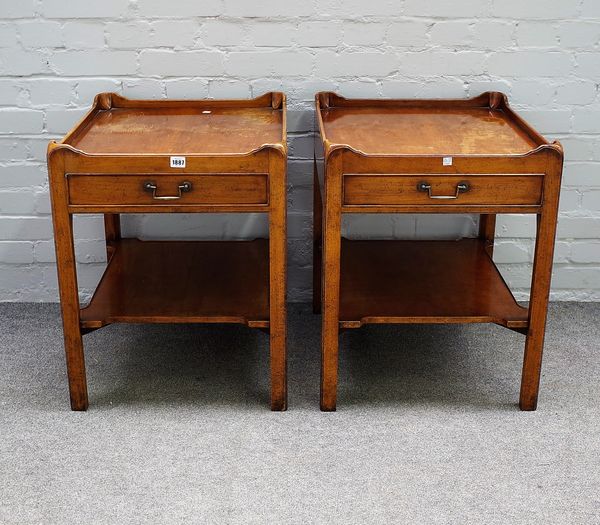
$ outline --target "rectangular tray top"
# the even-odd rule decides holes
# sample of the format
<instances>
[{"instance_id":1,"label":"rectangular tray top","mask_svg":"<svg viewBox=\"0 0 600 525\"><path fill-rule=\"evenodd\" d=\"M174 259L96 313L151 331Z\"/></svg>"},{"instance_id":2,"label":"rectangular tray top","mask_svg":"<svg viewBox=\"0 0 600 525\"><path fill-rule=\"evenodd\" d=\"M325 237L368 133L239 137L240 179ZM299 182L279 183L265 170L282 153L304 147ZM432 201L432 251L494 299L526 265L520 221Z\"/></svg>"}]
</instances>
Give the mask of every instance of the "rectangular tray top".
<instances>
[{"instance_id":1,"label":"rectangular tray top","mask_svg":"<svg viewBox=\"0 0 600 525\"><path fill-rule=\"evenodd\" d=\"M251 100L207 100L197 101L129 100L113 93L102 93L96 97L93 108L72 132L68 134L62 142L88 154L96 155L125 154L188 155L233 155L248 154L266 145L285 145L285 99L282 93L270 93Z\"/></svg>"},{"instance_id":2,"label":"rectangular tray top","mask_svg":"<svg viewBox=\"0 0 600 525\"><path fill-rule=\"evenodd\" d=\"M515 155L527 153L548 142L510 109L504 95L497 93L485 93L478 97L466 100L372 100L346 99L333 93L319 93L316 98L320 112L321 138L333 145L344 145L367 155Z\"/></svg>"}]
</instances>

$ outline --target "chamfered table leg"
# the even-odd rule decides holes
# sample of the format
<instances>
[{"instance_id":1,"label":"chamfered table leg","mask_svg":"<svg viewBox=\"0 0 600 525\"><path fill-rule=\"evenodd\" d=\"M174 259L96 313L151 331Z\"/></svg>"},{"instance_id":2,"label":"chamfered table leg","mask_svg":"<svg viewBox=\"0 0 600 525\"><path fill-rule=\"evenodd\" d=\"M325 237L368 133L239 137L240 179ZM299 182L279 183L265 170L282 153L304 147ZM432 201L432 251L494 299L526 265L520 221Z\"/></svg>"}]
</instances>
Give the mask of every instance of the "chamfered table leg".
<instances>
[{"instance_id":1,"label":"chamfered table leg","mask_svg":"<svg viewBox=\"0 0 600 525\"><path fill-rule=\"evenodd\" d=\"M540 215L536 215L537 221L537 231L530 297L529 310L529 324L525 347L521 386L519 406L521 410L531 411L536 409L540 381L545 330L549 297L558 211L558 198L562 168L562 154L553 165L553 169L545 176L544 190L545 204Z\"/></svg>"},{"instance_id":2,"label":"chamfered table leg","mask_svg":"<svg viewBox=\"0 0 600 525\"><path fill-rule=\"evenodd\" d=\"M316 159L315 157L314 164L313 191L313 293L312 297L313 301L313 313L317 314L321 313L322 291L322 200L317 170Z\"/></svg>"},{"instance_id":3,"label":"chamfered table leg","mask_svg":"<svg viewBox=\"0 0 600 525\"><path fill-rule=\"evenodd\" d=\"M334 153L327 159L325 185L324 229L323 248L323 268L324 276L323 285L322 324L321 385L320 407L322 411L336 411L338 367L339 329L340 264L341 254L341 195L342 191L341 158L339 154Z\"/></svg>"},{"instance_id":4,"label":"chamfered table leg","mask_svg":"<svg viewBox=\"0 0 600 525\"><path fill-rule=\"evenodd\" d=\"M283 411L287 409L287 364L286 341L286 225L286 156L277 151L273 151L269 153L270 177L269 249L270 281L270 295L269 299L270 321L270 358L271 380L271 410L278 411Z\"/></svg>"},{"instance_id":5,"label":"chamfered table leg","mask_svg":"<svg viewBox=\"0 0 600 525\"><path fill-rule=\"evenodd\" d=\"M78 411L88 409L88 396L82 336L80 326L80 307L79 302L74 248L72 216L68 214L67 207L66 181L64 174L62 152L53 153L49 151L49 177L53 180L50 185L53 214L53 220L59 289L63 324L64 339L71 408Z\"/></svg>"}]
</instances>

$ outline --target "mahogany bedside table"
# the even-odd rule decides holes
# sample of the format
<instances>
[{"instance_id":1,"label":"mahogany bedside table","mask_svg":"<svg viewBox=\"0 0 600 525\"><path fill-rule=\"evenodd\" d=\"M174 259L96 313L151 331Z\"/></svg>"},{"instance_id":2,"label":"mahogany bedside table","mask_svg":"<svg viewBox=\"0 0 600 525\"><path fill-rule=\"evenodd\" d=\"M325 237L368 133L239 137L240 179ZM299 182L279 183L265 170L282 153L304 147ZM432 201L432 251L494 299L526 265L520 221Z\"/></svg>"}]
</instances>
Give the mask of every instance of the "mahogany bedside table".
<instances>
[{"instance_id":1,"label":"mahogany bedside table","mask_svg":"<svg viewBox=\"0 0 600 525\"><path fill-rule=\"evenodd\" d=\"M88 402L82 335L111 323L239 323L270 332L271 410L287 409L286 348L286 104L284 94L273 92L251 100L166 101L130 100L109 92L97 95L90 111L62 141L49 143L48 161L63 327L72 410L86 410ZM246 241L144 241L120 237L120 213L178 213L208 213L223 212L268 214L269 238ZM80 309L75 260L72 215L77 214L104 214L108 266L88 306Z\"/></svg>"},{"instance_id":2,"label":"mahogany bedside table","mask_svg":"<svg viewBox=\"0 0 600 525\"><path fill-rule=\"evenodd\" d=\"M314 310L322 313L321 410L336 410L339 330L359 327L368 323L495 323L526 335L519 407L523 410L535 410L538 396L563 159L562 145L548 142L510 109L505 95L492 91L468 100L353 100L325 92L316 94L316 111L320 135L315 142L314 273ZM341 238L341 216L346 213L480 213L479 238L456 241L350 241ZM496 217L500 213L536 214L537 232L529 308L518 305L492 260Z\"/></svg>"}]
</instances>

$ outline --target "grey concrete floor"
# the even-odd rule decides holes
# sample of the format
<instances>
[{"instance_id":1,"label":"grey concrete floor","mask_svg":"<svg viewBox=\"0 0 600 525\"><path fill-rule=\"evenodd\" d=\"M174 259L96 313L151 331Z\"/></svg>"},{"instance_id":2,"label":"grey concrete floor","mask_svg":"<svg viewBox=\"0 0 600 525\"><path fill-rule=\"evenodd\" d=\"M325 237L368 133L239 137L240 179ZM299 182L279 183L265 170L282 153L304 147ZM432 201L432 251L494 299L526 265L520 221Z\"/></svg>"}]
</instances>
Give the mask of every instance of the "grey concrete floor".
<instances>
[{"instance_id":1,"label":"grey concrete floor","mask_svg":"<svg viewBox=\"0 0 600 525\"><path fill-rule=\"evenodd\" d=\"M320 318L306 305L291 305L289 317L289 411L274 414L268 410L268 336L239 326L210 325L114 325L85 336L90 402L88 413L73 413L69 409L59 313L56 305L0 304L0 524L257 523L595 524L600 521L600 304L562 304L551 306L539 406L537 412L521 413L517 406L524 337L496 326L371 326L342 335L338 412L325 414L318 411Z\"/></svg>"}]
</instances>

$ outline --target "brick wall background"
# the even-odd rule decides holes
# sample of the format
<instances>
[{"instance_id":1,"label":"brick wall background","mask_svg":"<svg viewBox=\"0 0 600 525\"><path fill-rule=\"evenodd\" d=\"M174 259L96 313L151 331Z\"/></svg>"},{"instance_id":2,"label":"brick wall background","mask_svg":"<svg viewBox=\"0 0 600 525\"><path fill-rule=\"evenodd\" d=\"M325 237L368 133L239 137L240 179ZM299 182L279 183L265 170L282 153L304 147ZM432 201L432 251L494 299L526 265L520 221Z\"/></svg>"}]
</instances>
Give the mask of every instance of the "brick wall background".
<instances>
[{"instance_id":1,"label":"brick wall background","mask_svg":"<svg viewBox=\"0 0 600 525\"><path fill-rule=\"evenodd\" d=\"M313 95L317 90L335 90L346 96L377 97L468 97L490 89L505 91L516 109L549 138L563 141L566 157L553 286L553 299L600 300L600 4L599 0L311 0L201 0L0 0L0 301L57 301L57 289L45 160L46 142L65 133L84 112L98 91L114 91L130 97L148 98L251 97L273 89L288 93L290 158L289 165L289 288L291 301L310 298ZM267 232L261 216L168 216L128 216L125 221L125 232L146 237L250 237ZM411 216L352 217L344 226L348 235L455 237L475 232L475 219L468 217ZM498 221L496 259L519 298L528 296L534 222L527 216L501 216ZM91 292L102 272L104 257L102 222L97 216L76 217L77 253L82 294Z\"/></svg>"}]
</instances>

